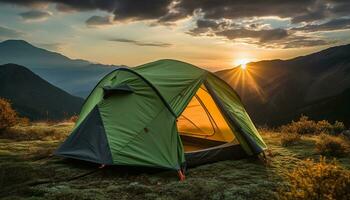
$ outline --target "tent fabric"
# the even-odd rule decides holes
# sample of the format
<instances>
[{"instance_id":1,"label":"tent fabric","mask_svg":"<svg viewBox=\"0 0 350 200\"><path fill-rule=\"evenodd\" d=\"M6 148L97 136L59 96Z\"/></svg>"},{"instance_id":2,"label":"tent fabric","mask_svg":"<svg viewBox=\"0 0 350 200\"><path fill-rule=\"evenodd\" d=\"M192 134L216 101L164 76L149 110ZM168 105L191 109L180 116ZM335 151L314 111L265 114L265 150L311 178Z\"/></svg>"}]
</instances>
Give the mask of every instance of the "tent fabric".
<instances>
[{"instance_id":1,"label":"tent fabric","mask_svg":"<svg viewBox=\"0 0 350 200\"><path fill-rule=\"evenodd\" d=\"M150 85L134 73L127 70L122 70L117 74L118 78L108 84L112 87L115 85L126 84L135 91L129 94L120 94L114 95L100 102L98 105L109 143L114 163L124 165L142 165L151 166L156 165L163 168L179 168L179 164L178 155L184 153L177 150L179 137L173 127L176 123L176 119L166 107L161 99ZM158 123L161 119L162 123ZM180 163L184 162L183 159Z\"/></svg>"},{"instance_id":2,"label":"tent fabric","mask_svg":"<svg viewBox=\"0 0 350 200\"><path fill-rule=\"evenodd\" d=\"M92 162L98 163L113 164L112 160L111 153L102 122L99 111L96 106L83 121L81 126L75 129L61 146L55 153L66 157L79 159Z\"/></svg>"},{"instance_id":3,"label":"tent fabric","mask_svg":"<svg viewBox=\"0 0 350 200\"><path fill-rule=\"evenodd\" d=\"M154 85L154 86L164 98L168 103L178 118L181 114L184 109L204 80L208 72L193 65L186 63L178 61L170 60L160 60L136 67L134 70Z\"/></svg>"},{"instance_id":4,"label":"tent fabric","mask_svg":"<svg viewBox=\"0 0 350 200\"><path fill-rule=\"evenodd\" d=\"M98 83L84 103L78 120L71 135L59 148L55 154L61 156L74 158L102 164L145 166L179 170L185 163L191 162L200 163L208 161L238 155L254 155L262 152L266 146L244 108L238 96L231 87L211 73L190 64L173 60L162 60L131 68L119 68L107 75ZM192 145L192 151L183 147L191 147L185 137L202 140Z\"/></svg>"},{"instance_id":5,"label":"tent fabric","mask_svg":"<svg viewBox=\"0 0 350 200\"><path fill-rule=\"evenodd\" d=\"M208 87L209 92L217 99L217 104L223 107L222 109L226 115L228 119L234 127L232 128L236 129L236 136L242 146L249 155L257 154L267 148L267 147L257 130L245 109L239 97L235 91L225 82L215 76L215 75L211 74L207 77L205 85Z\"/></svg>"}]
</instances>

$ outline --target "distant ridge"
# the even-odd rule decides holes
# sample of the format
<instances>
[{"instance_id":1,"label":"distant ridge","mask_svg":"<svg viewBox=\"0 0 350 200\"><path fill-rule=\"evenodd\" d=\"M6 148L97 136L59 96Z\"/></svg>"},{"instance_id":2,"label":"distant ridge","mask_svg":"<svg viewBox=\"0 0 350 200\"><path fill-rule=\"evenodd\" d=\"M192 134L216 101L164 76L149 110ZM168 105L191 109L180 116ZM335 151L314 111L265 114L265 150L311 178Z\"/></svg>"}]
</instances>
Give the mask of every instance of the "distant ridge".
<instances>
[{"instance_id":1,"label":"distant ridge","mask_svg":"<svg viewBox=\"0 0 350 200\"><path fill-rule=\"evenodd\" d=\"M7 64L5 65L0 65L0 97L9 99L17 112L22 116L28 117L32 120L59 120L64 119L76 114L79 114L83 99L73 96L62 90L52 85L35 74L25 67L14 64Z\"/></svg>"},{"instance_id":2,"label":"distant ridge","mask_svg":"<svg viewBox=\"0 0 350 200\"><path fill-rule=\"evenodd\" d=\"M260 124L279 125L290 121L296 118L303 113L312 115L313 118L324 119L350 121L343 116L349 116L344 113L337 118L334 114L332 110L321 107L325 112L319 112L313 109L321 109L320 105L318 106L311 106L311 104L334 97L344 98L343 92L350 87L350 44L340 46L333 47L305 56L301 56L287 60L276 60L253 62L248 64L248 68L244 71L239 68L235 68L216 72L216 74L230 84L240 95L254 121ZM343 104L338 104L338 107L333 109L346 109ZM331 106L336 101L329 101L328 106ZM344 111L350 114L350 109ZM242 75L245 75L245 79L242 79ZM241 73L241 80L239 77Z\"/></svg>"},{"instance_id":3,"label":"distant ridge","mask_svg":"<svg viewBox=\"0 0 350 200\"><path fill-rule=\"evenodd\" d=\"M14 63L25 66L44 79L66 91L72 94L79 94L84 97L88 95L90 91L102 77L117 67L113 65L105 65L92 63L88 61L77 59L75 60L58 53L39 48L23 40L7 40L0 43L0 64Z\"/></svg>"}]
</instances>

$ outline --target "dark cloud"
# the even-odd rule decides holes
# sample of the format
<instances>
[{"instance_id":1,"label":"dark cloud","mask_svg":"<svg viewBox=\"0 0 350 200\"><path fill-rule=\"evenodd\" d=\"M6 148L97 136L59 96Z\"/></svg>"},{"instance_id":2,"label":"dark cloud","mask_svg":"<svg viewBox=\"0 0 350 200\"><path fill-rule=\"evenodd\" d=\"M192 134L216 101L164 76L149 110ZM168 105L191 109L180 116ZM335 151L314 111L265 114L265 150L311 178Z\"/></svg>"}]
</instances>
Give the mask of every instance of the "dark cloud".
<instances>
[{"instance_id":1,"label":"dark cloud","mask_svg":"<svg viewBox=\"0 0 350 200\"><path fill-rule=\"evenodd\" d=\"M79 11L79 10L72 7L68 5L60 3L57 3L56 5L56 9L61 12L68 13Z\"/></svg>"},{"instance_id":2,"label":"dark cloud","mask_svg":"<svg viewBox=\"0 0 350 200\"><path fill-rule=\"evenodd\" d=\"M216 5L217 9L214 9L215 5L208 2L201 7L202 17L196 21L196 27L187 32L190 34L196 36L220 36L233 41L240 39L249 39L244 42L270 48L289 48L306 47L332 44L337 41L326 39L311 38L310 36L305 36L306 32L314 32L328 30L350 29L350 19L346 18L334 19L324 23L325 19L337 16L335 13L341 13L341 11L333 12L338 5L344 5L344 2L338 1L316 0L318 1L306 1L302 2L296 1L290 5L287 1L282 1L279 3L284 3L287 7L300 5L304 3L308 5L303 11L303 8L284 12L284 14L278 14L279 17L289 16L292 23L297 23L304 22L302 27L285 29L279 28L272 28L267 24L257 23L253 20L245 20L253 18L239 18L242 17L252 17L248 11L241 9L246 13L239 14L239 8L236 12L232 13L236 8L224 7L230 4L235 2L225 2L222 9L219 8L222 4ZM262 12L255 12L257 17L260 13L262 16L272 12L268 12L264 14ZM236 6L248 6L251 1ZM278 7L278 3L273 5ZM298 31L299 35L296 35L296 31ZM191 2L196 4L199 2ZM258 9L253 11L260 11ZM266 3L271 3L270 1Z\"/></svg>"},{"instance_id":3,"label":"dark cloud","mask_svg":"<svg viewBox=\"0 0 350 200\"><path fill-rule=\"evenodd\" d=\"M239 1L215 0L197 1L199 0L182 0L176 7L178 10L183 10L189 14L192 14L195 10L199 10L204 14L204 18L209 19L219 19L223 18L230 19L234 19L246 17L272 16L289 17L294 16L297 14L301 14L307 12L307 7L312 4L313 1L307 0L282 1L278 0L273 0L263 1L259 0Z\"/></svg>"},{"instance_id":4,"label":"dark cloud","mask_svg":"<svg viewBox=\"0 0 350 200\"><path fill-rule=\"evenodd\" d=\"M338 41L331 41L320 39L305 38L303 39L298 39L285 41L279 44L275 44L278 45L282 46L281 47L286 49L291 48L311 47L317 46L321 46L333 44L337 42Z\"/></svg>"},{"instance_id":5,"label":"dark cloud","mask_svg":"<svg viewBox=\"0 0 350 200\"><path fill-rule=\"evenodd\" d=\"M237 24L232 21L224 20L220 20L202 19L198 19L196 22L196 27L188 31L187 33L193 35L197 36L200 35L215 35L214 33L227 30L235 30L240 29L243 27L241 25Z\"/></svg>"},{"instance_id":6,"label":"dark cloud","mask_svg":"<svg viewBox=\"0 0 350 200\"><path fill-rule=\"evenodd\" d=\"M239 38L252 38L257 39L261 42L267 42L275 40L279 40L287 37L288 35L287 31L283 29L279 29L261 30L250 30L242 28L238 29L231 29L218 32L214 34L218 36L223 36L227 38L228 39L233 40Z\"/></svg>"},{"instance_id":7,"label":"dark cloud","mask_svg":"<svg viewBox=\"0 0 350 200\"><path fill-rule=\"evenodd\" d=\"M280 40L276 40L265 43L257 42L256 45L267 48L281 48L285 49L292 48L297 48L308 47L321 46L334 44L338 41L331 40L327 40L323 38L314 37L310 36L303 36L289 35L289 36Z\"/></svg>"},{"instance_id":8,"label":"dark cloud","mask_svg":"<svg viewBox=\"0 0 350 200\"><path fill-rule=\"evenodd\" d=\"M50 12L44 11L34 10L30 10L32 11L23 12L19 14L25 21L33 21L44 20L51 16L52 14Z\"/></svg>"},{"instance_id":9,"label":"dark cloud","mask_svg":"<svg viewBox=\"0 0 350 200\"><path fill-rule=\"evenodd\" d=\"M91 0L87 1L69 0L0 0L0 2L4 2L26 6L52 3L56 3L56 9L63 12L93 10L100 10L110 13L113 18L98 16L93 16L86 21L87 26L99 26L113 24L117 21L129 21L152 20L152 25L164 25L173 24L178 20L190 17L196 21L196 27L186 32L192 35L199 36L203 35L224 37L231 40L243 38L250 38L260 45L270 42L276 46L276 42L285 47L294 46L298 44L302 46L319 45L329 42L326 40L295 37L295 32L314 32L326 30L336 30L348 28L348 22L346 19L350 17L350 0L243 0L150 0L146 1L136 0ZM261 19L261 17L270 17L274 16L288 20L290 19L289 30L285 30L280 28L266 26L253 22L253 19ZM294 38L293 45L285 45L284 40ZM131 43L137 44L137 41L128 41ZM152 46L152 43L148 44L144 46Z\"/></svg>"},{"instance_id":10,"label":"dark cloud","mask_svg":"<svg viewBox=\"0 0 350 200\"><path fill-rule=\"evenodd\" d=\"M21 37L23 34L22 32L12 29L2 26L0 26L0 39L4 39L15 38Z\"/></svg>"},{"instance_id":11,"label":"dark cloud","mask_svg":"<svg viewBox=\"0 0 350 200\"><path fill-rule=\"evenodd\" d=\"M331 20L327 22L319 24L309 24L301 27L295 28L292 29L294 30L310 32L325 31L339 30L346 29L350 29L350 18L345 18L343 19L337 19Z\"/></svg>"},{"instance_id":12,"label":"dark cloud","mask_svg":"<svg viewBox=\"0 0 350 200\"><path fill-rule=\"evenodd\" d=\"M288 31L280 28L272 29L260 29L261 25L256 23L250 24L246 27L228 21L224 21L218 22L214 20L204 20L202 19L197 21L197 27L189 31L188 33L196 36L201 35L218 36L222 36L230 40L233 40L241 38L250 38L255 39L262 43L271 41L276 40L280 40L289 36Z\"/></svg>"},{"instance_id":13,"label":"dark cloud","mask_svg":"<svg viewBox=\"0 0 350 200\"><path fill-rule=\"evenodd\" d=\"M275 16L283 18L291 18L292 23L309 22L326 19L330 16L334 18L349 15L350 5L350 1L345 0L341 1L333 0L283 0L285 1L277 0L269 0L265 1L257 0L242 1L212 0L201 1L195 0L182 0L173 8L181 11L182 16L192 15L196 10L202 12L205 19L234 19L258 17Z\"/></svg>"},{"instance_id":14,"label":"dark cloud","mask_svg":"<svg viewBox=\"0 0 350 200\"><path fill-rule=\"evenodd\" d=\"M91 17L85 22L87 26L92 27L103 26L107 25L111 25L113 24L113 20L111 16L93 16Z\"/></svg>"},{"instance_id":15,"label":"dark cloud","mask_svg":"<svg viewBox=\"0 0 350 200\"><path fill-rule=\"evenodd\" d=\"M125 43L129 43L140 46L144 46L157 47L169 47L173 45L169 43L157 42L145 42L134 40L122 38L110 38L112 39L108 39L108 41L119 42Z\"/></svg>"},{"instance_id":16,"label":"dark cloud","mask_svg":"<svg viewBox=\"0 0 350 200\"><path fill-rule=\"evenodd\" d=\"M50 0L46 1L47 0L0 0L0 4L1 2L6 3L7 3L19 5L28 7L35 8L41 7L48 4L49 2L50 4Z\"/></svg>"},{"instance_id":17,"label":"dark cloud","mask_svg":"<svg viewBox=\"0 0 350 200\"><path fill-rule=\"evenodd\" d=\"M312 21L323 19L329 16L333 16L338 17L342 15L348 15L350 5L350 1L328 0L267 0L263 1L259 0L239 0L235 1L221 0L151 0L146 1L134 0L91 0L87 1L65 0L0 0L0 2L4 2L28 6L38 4L56 3L57 9L62 11L81 10L94 10L96 9L106 11L114 14L116 20L144 20L148 19L157 20L160 22L169 22L178 20L188 16L192 16L197 11L203 13L204 19L235 19L247 17L254 17L277 16L284 18L291 18L293 22Z\"/></svg>"},{"instance_id":18,"label":"dark cloud","mask_svg":"<svg viewBox=\"0 0 350 200\"><path fill-rule=\"evenodd\" d=\"M321 0L317 0L319 1L315 1L315 3L310 5L307 8L307 12L303 13L299 15L294 16L291 21L292 23L309 22L320 20L324 19L325 18L330 15L331 15L330 5Z\"/></svg>"},{"instance_id":19,"label":"dark cloud","mask_svg":"<svg viewBox=\"0 0 350 200\"><path fill-rule=\"evenodd\" d=\"M169 14L169 10L168 6L170 6L172 0L149 0L145 1L135 0L91 0L87 1L67 0L23 0L25 1L17 0L0 0L0 2L3 2L28 6L34 5L40 3L56 3L57 9L61 11L70 11L75 10L79 11L92 10L101 10L109 12L114 14L116 20L138 20L155 19L159 19Z\"/></svg>"},{"instance_id":20,"label":"dark cloud","mask_svg":"<svg viewBox=\"0 0 350 200\"><path fill-rule=\"evenodd\" d=\"M213 37L216 36L223 37L229 40L233 41L239 39L250 39L245 41L246 43L253 44L261 47L270 48L285 48L283 49L292 48L304 47L319 46L332 44L336 41L329 41L324 39L316 38L312 38L309 36L299 36L295 35L295 31L291 30L290 31L283 29L279 28L273 29L260 29L264 25L255 23L244 26L238 24L232 23L225 21L221 22L217 22L212 20L201 20L197 22L197 27L191 30L190 30L189 34L196 36L204 35Z\"/></svg>"}]
</instances>

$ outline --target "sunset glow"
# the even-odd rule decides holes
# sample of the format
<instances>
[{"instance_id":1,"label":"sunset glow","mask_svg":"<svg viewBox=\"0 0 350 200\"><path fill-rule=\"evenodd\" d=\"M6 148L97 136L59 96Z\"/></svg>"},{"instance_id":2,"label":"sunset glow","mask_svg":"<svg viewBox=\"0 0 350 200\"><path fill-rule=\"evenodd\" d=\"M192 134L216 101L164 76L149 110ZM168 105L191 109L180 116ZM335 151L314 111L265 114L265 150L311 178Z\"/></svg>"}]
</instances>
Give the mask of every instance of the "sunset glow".
<instances>
[{"instance_id":1,"label":"sunset glow","mask_svg":"<svg viewBox=\"0 0 350 200\"><path fill-rule=\"evenodd\" d=\"M247 68L247 64L252 61L249 60L251 59L244 58L243 59L239 59L233 64L240 66L238 67L242 67L240 68L244 70Z\"/></svg>"},{"instance_id":2,"label":"sunset glow","mask_svg":"<svg viewBox=\"0 0 350 200\"><path fill-rule=\"evenodd\" d=\"M0 14L0 41L11 39L21 39L42 48L63 54L68 57L75 59L82 59L97 63L117 65L125 65L130 67L165 58L181 60L193 64L211 71L216 71L241 65L242 70L246 68L247 63L253 61L277 59L288 59L318 51L333 46L350 42L348 25L350 21L348 12L340 12L336 7L343 7L342 2L321 0L317 1L300 1L289 3L279 1L269 4L259 1L242 6L237 1L222 1L214 3L210 6L206 6L206 1L195 1L189 8L186 1L170 1L133 3L129 1L109 0L106 4L93 1L80 1L76 3L65 1L32 0L30 4L25 1L1 1ZM322 8L319 4L332 10L327 11L328 18L318 18L314 16L325 16L321 14L317 15L307 9L302 9L297 12L284 12L295 10L295 6L299 8ZM217 10L226 10L218 13ZM338 17L341 21L333 17Z\"/></svg>"}]
</instances>

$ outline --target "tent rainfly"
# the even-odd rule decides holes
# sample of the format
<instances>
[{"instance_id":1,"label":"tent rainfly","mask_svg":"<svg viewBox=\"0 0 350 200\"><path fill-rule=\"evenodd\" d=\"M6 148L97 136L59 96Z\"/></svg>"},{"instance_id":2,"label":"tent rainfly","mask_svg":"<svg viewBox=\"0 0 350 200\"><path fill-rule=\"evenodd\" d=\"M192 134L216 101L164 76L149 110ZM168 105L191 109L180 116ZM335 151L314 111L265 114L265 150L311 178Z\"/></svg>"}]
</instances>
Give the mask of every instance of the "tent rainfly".
<instances>
[{"instance_id":1,"label":"tent rainfly","mask_svg":"<svg viewBox=\"0 0 350 200\"><path fill-rule=\"evenodd\" d=\"M153 167L177 170L181 176L186 166L194 166L221 160L236 159L259 154L263 152L267 147L244 108L238 95L230 86L210 72L187 63L173 60L160 60L132 68L118 68L104 77L97 85L85 101L74 130L61 146L56 150L55 155L92 162L104 165L127 165Z\"/></svg>"}]
</instances>

